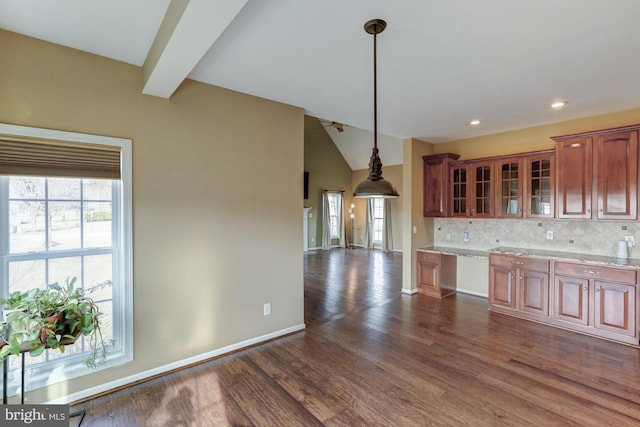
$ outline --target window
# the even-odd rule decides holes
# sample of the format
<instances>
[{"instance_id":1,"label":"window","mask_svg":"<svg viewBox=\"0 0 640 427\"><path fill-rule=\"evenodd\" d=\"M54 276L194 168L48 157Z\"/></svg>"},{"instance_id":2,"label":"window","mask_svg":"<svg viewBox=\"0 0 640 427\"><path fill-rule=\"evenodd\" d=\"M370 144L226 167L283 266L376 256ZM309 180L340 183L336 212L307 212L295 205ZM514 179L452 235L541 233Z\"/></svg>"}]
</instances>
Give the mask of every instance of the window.
<instances>
[{"instance_id":1,"label":"window","mask_svg":"<svg viewBox=\"0 0 640 427\"><path fill-rule=\"evenodd\" d=\"M377 244L382 244L383 237L384 223L384 198L372 198L373 208L373 242Z\"/></svg>"},{"instance_id":2,"label":"window","mask_svg":"<svg viewBox=\"0 0 640 427\"><path fill-rule=\"evenodd\" d=\"M328 194L331 231L331 239L340 239L339 224L339 212L340 200L341 194Z\"/></svg>"},{"instance_id":3,"label":"window","mask_svg":"<svg viewBox=\"0 0 640 427\"><path fill-rule=\"evenodd\" d=\"M102 331L106 338L114 340L106 363L98 368L113 366L132 360L131 215L131 140L47 130L0 124L0 144L17 147L15 136L54 140L52 147L32 163L46 164L47 169L29 168L33 175L21 173L14 166L15 159L8 160L0 154L0 295L5 298L12 292L47 286L56 282L64 284L67 278L77 277L77 286L89 287L109 280L112 284L90 295L98 304L102 313ZM40 357L25 357L29 388L37 388L91 372L84 365L85 340L80 337L74 345L66 347L64 353L46 350ZM90 175L105 175L89 171L69 172L74 178L60 177L72 166L47 164L47 153L62 147L80 152L89 148L95 151L94 145L106 146L117 155L120 179L104 179ZM20 371L19 358L10 357L9 369ZM15 385L19 383L19 375L14 375ZM25 139L22 143L26 148L30 143ZM3 146L4 153L12 150ZM28 153L22 160L28 161Z\"/></svg>"}]
</instances>

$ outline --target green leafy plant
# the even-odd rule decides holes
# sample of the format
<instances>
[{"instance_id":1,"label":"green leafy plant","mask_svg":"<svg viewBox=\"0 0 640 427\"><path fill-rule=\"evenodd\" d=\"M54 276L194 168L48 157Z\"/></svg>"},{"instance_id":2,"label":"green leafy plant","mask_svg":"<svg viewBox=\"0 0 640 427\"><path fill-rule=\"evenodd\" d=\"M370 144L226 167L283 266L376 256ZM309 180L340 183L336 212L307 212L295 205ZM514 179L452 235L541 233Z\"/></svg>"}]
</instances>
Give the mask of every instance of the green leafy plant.
<instances>
[{"instance_id":1,"label":"green leafy plant","mask_svg":"<svg viewBox=\"0 0 640 427\"><path fill-rule=\"evenodd\" d=\"M61 287L58 283L51 284L45 289L33 289L22 292L14 292L6 299L0 299L0 306L4 306L6 314L1 336L0 362L4 361L10 354L19 355L21 351L28 351L33 356L38 356L47 348L56 349L64 353L66 345L73 343L78 336L84 335L91 351L85 361L87 367L94 368L106 360L107 351L112 342L103 338L99 320L102 314L93 300L87 295L98 289L110 286L111 282L107 281L88 289L76 288L75 284L78 278L66 279L65 285Z\"/></svg>"}]
</instances>

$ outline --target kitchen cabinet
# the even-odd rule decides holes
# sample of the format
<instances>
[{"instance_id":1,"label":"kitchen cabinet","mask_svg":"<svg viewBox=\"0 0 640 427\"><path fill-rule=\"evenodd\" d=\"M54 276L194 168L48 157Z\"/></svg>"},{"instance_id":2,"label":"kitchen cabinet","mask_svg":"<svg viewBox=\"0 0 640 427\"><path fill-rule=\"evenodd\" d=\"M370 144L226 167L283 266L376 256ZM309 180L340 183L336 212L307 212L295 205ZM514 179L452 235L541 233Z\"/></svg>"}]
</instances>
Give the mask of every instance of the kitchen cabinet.
<instances>
[{"instance_id":1,"label":"kitchen cabinet","mask_svg":"<svg viewBox=\"0 0 640 427\"><path fill-rule=\"evenodd\" d=\"M577 219L591 219L592 178L592 151L593 141L591 137L579 137L557 142L557 173L557 187L558 219L565 219L570 218Z\"/></svg>"},{"instance_id":2,"label":"kitchen cabinet","mask_svg":"<svg viewBox=\"0 0 640 427\"><path fill-rule=\"evenodd\" d=\"M555 151L548 150L523 155L500 158L495 161L496 175L495 179L496 207L496 216L500 218L551 218L555 216L554 204L555 192L554 188L555 162Z\"/></svg>"},{"instance_id":3,"label":"kitchen cabinet","mask_svg":"<svg viewBox=\"0 0 640 427\"><path fill-rule=\"evenodd\" d=\"M495 176L495 189L496 199L495 204L496 216L500 218L518 218L523 216L523 160L520 158L508 158L495 161L496 178Z\"/></svg>"},{"instance_id":4,"label":"kitchen cabinet","mask_svg":"<svg viewBox=\"0 0 640 427\"><path fill-rule=\"evenodd\" d=\"M450 202L448 177L450 165L459 158L459 155L450 153L444 153L435 155L423 156L423 217L445 217L449 216L449 202Z\"/></svg>"},{"instance_id":5,"label":"kitchen cabinet","mask_svg":"<svg viewBox=\"0 0 640 427\"><path fill-rule=\"evenodd\" d=\"M638 287L638 265L631 267L598 265L571 258L555 259L541 251L531 250L529 256L508 254L513 248L501 248L500 252L489 253L489 311L515 316L590 335L636 346L640 345L640 329ZM521 254L522 250L514 250L514 253ZM603 257L599 262L607 259Z\"/></svg>"},{"instance_id":6,"label":"kitchen cabinet","mask_svg":"<svg viewBox=\"0 0 640 427\"><path fill-rule=\"evenodd\" d=\"M526 317L532 316L549 316L549 261L547 260L496 254L490 254L489 303L492 309L504 308L518 312Z\"/></svg>"},{"instance_id":7,"label":"kitchen cabinet","mask_svg":"<svg viewBox=\"0 0 640 427\"><path fill-rule=\"evenodd\" d=\"M555 218L555 151L547 151L528 155L523 159L524 171L524 215L528 218Z\"/></svg>"},{"instance_id":8,"label":"kitchen cabinet","mask_svg":"<svg viewBox=\"0 0 640 427\"><path fill-rule=\"evenodd\" d=\"M633 220L637 219L638 167L638 130L626 130L628 131L612 132L594 136L594 143L595 152L594 157L597 197L597 219L620 219Z\"/></svg>"},{"instance_id":9,"label":"kitchen cabinet","mask_svg":"<svg viewBox=\"0 0 640 427\"><path fill-rule=\"evenodd\" d=\"M581 331L611 339L630 343L638 345L637 297L636 293L637 271L630 269L603 267L564 262L556 262L554 267L555 271L554 280L554 301L552 313L553 319L563 326L569 324Z\"/></svg>"},{"instance_id":10,"label":"kitchen cabinet","mask_svg":"<svg viewBox=\"0 0 640 427\"><path fill-rule=\"evenodd\" d=\"M556 141L557 155L557 195L558 219L585 219L608 220L614 219L637 220L638 174L638 132L640 126L620 128L552 138Z\"/></svg>"},{"instance_id":11,"label":"kitchen cabinet","mask_svg":"<svg viewBox=\"0 0 640 427\"><path fill-rule=\"evenodd\" d=\"M417 251L417 284L418 292L422 294L438 298L443 298L455 292L456 290L456 280L457 258L453 256L436 253Z\"/></svg>"},{"instance_id":12,"label":"kitchen cabinet","mask_svg":"<svg viewBox=\"0 0 640 427\"><path fill-rule=\"evenodd\" d=\"M451 216L458 217L494 217L493 204L494 204L492 187L493 183L493 170L494 162L490 160L466 163L458 163L451 166L450 171L451 199Z\"/></svg>"}]
</instances>

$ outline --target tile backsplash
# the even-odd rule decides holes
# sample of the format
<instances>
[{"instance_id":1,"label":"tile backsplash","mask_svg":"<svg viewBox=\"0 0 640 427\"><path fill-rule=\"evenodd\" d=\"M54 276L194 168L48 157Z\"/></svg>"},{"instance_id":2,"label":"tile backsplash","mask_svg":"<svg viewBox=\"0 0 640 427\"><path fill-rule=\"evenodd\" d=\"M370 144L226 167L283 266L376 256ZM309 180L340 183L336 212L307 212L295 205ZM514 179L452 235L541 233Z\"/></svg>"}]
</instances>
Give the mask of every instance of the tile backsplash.
<instances>
[{"instance_id":1,"label":"tile backsplash","mask_svg":"<svg viewBox=\"0 0 640 427\"><path fill-rule=\"evenodd\" d=\"M587 253L595 255L613 256L617 248L617 242L627 236L635 236L636 244L640 244L640 223L632 221L598 221L552 220L445 218L435 218L434 223L434 245L455 247L478 250L485 250L496 247L503 246L580 253ZM631 258L640 258L640 247L636 246L629 250ZM553 240L547 239L548 232L553 232ZM468 232L468 242L463 238Z\"/></svg>"}]
</instances>

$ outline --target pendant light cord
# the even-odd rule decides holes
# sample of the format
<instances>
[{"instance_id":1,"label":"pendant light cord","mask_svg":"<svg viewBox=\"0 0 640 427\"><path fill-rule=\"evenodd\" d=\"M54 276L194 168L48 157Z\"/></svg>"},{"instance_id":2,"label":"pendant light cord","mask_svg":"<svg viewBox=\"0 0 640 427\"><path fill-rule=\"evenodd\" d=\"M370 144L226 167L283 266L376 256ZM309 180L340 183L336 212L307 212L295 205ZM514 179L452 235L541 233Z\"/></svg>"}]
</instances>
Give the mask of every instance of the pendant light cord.
<instances>
[{"instance_id":1,"label":"pendant light cord","mask_svg":"<svg viewBox=\"0 0 640 427\"><path fill-rule=\"evenodd\" d=\"M378 31L376 27L376 30L373 34L373 51L374 49L373 56L373 76L374 88L373 92L374 96L374 103L373 101L374 109L374 149L378 150L377 149L377 35Z\"/></svg>"}]
</instances>

